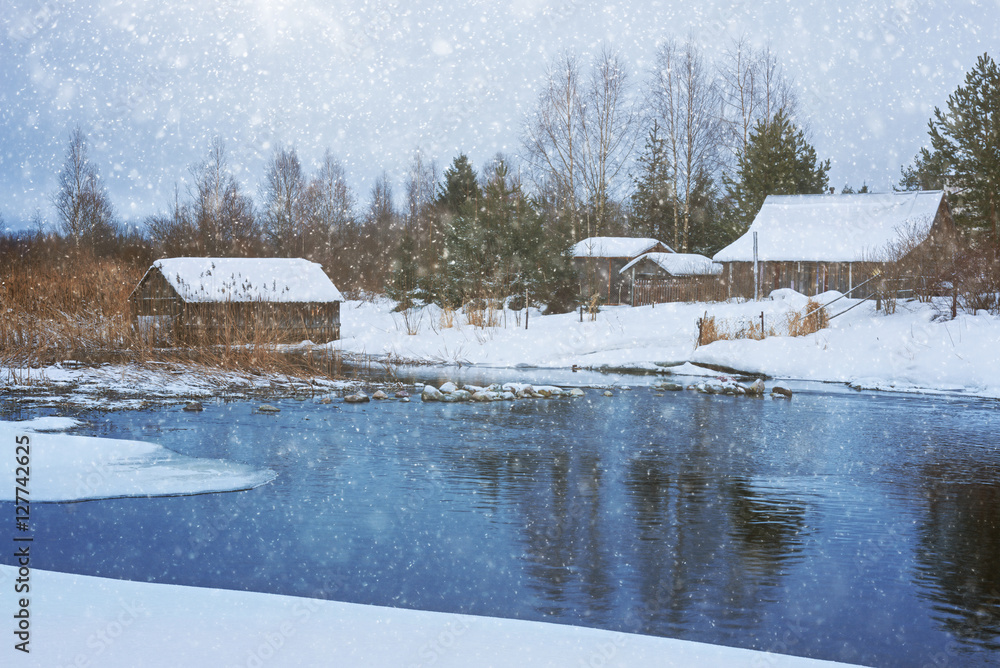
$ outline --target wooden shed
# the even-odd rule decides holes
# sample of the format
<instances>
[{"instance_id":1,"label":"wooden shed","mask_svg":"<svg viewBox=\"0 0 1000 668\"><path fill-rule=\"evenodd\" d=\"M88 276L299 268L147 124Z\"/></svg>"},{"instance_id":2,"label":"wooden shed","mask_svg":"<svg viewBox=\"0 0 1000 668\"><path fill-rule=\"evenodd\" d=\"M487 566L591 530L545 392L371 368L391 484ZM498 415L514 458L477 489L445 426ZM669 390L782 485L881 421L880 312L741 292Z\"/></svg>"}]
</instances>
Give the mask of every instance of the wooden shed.
<instances>
[{"instance_id":1,"label":"wooden shed","mask_svg":"<svg viewBox=\"0 0 1000 668\"><path fill-rule=\"evenodd\" d=\"M654 253L646 253L626 264L619 273L627 277L630 287L630 298L632 306L671 302L721 301L726 299L725 285L721 279L722 266L701 254L681 253Z\"/></svg>"},{"instance_id":2,"label":"wooden shed","mask_svg":"<svg viewBox=\"0 0 1000 668\"><path fill-rule=\"evenodd\" d=\"M156 261L149 269L130 296L130 303L137 327L158 343L172 343L188 345L262 341L292 343L308 339L317 343L323 343L340 338L340 303L344 298L319 265L303 259L269 258L170 258Z\"/></svg>"},{"instance_id":3,"label":"wooden shed","mask_svg":"<svg viewBox=\"0 0 1000 668\"><path fill-rule=\"evenodd\" d=\"M714 256L713 260L723 266L723 277L730 297L754 298L754 285L762 297L779 288L791 288L809 297L832 289L846 294L877 272L898 273L903 266L909 283L921 280L932 264L954 252L957 232L943 191L917 191L874 194L768 196L746 233ZM754 277L755 236L757 268L756 282Z\"/></svg>"},{"instance_id":4,"label":"wooden shed","mask_svg":"<svg viewBox=\"0 0 1000 668\"><path fill-rule=\"evenodd\" d=\"M596 293L608 304L629 303L631 296L627 276L621 274L621 269L630 262L640 256L650 252L673 253L672 248L653 238L608 237L590 237L575 244L572 250L573 260L580 282L580 294L586 300Z\"/></svg>"}]
</instances>

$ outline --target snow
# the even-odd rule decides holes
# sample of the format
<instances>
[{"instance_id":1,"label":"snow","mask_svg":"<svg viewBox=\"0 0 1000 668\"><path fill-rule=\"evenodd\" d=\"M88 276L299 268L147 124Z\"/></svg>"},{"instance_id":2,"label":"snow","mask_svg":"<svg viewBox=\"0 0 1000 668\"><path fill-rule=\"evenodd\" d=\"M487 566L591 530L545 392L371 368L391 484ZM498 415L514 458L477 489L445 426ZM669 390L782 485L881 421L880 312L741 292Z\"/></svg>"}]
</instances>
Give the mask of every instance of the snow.
<instances>
[{"instance_id":1,"label":"snow","mask_svg":"<svg viewBox=\"0 0 1000 668\"><path fill-rule=\"evenodd\" d=\"M618 258L625 257L632 258L643 254L659 245L670 250L669 246L653 238L601 237L590 237L576 243L572 250L573 257L608 258Z\"/></svg>"},{"instance_id":2,"label":"snow","mask_svg":"<svg viewBox=\"0 0 1000 668\"><path fill-rule=\"evenodd\" d=\"M296 258L184 258L158 259L152 267L158 269L185 302L202 302L225 301L239 302L260 301L296 303L343 301L343 296L330 280L319 264Z\"/></svg>"},{"instance_id":3,"label":"snow","mask_svg":"<svg viewBox=\"0 0 1000 668\"><path fill-rule=\"evenodd\" d=\"M710 275L717 275L722 273L722 266L701 254L677 253L647 253L626 264L619 273L625 273L644 259L652 261L673 276Z\"/></svg>"},{"instance_id":4,"label":"snow","mask_svg":"<svg viewBox=\"0 0 1000 668\"><path fill-rule=\"evenodd\" d=\"M1000 357L994 350L1000 335L1000 319L987 314L961 314L954 320L943 316L949 305L900 301L893 316L877 312L873 303L844 297L834 290L815 297L834 316L828 328L804 337L773 336L763 340L719 341L697 348L698 319L707 315L732 326L758 321L763 312L766 327L785 334L788 314L804 309L809 298L784 288L761 302L727 303L675 303L641 307L615 306L602 308L593 322L586 313L581 323L579 312L542 316L533 310L525 331L523 313L518 324L512 311L500 316L500 327L481 329L467 324L461 311L455 317L456 327L442 328L440 309L430 305L408 315L418 333L409 335L401 314L392 312L391 301L347 302L342 309L342 340L329 345L347 352L374 355L395 360L471 366L511 368L512 381L517 378L517 369L624 368L677 374L681 363L721 366L783 379L827 381L888 390L958 393L1000 398Z\"/></svg>"},{"instance_id":5,"label":"snow","mask_svg":"<svg viewBox=\"0 0 1000 668\"><path fill-rule=\"evenodd\" d=\"M275 478L274 472L222 460L195 458L175 453L155 444L136 441L57 434L37 433L41 430L67 429L77 425L75 420L64 418L40 418L24 422L0 422L0 442L13 444L16 437L26 435L30 440L30 499L35 502L59 502L137 496L175 496L249 489L266 483ZM5 480L14 480L16 463L12 455L2 467ZM13 501L15 497L14 485L0 487L0 501Z\"/></svg>"},{"instance_id":6,"label":"snow","mask_svg":"<svg viewBox=\"0 0 1000 668\"><path fill-rule=\"evenodd\" d=\"M2 665L130 667L217 666L463 666L528 667L545 666L638 666L761 665L790 668L845 665L812 659L670 639L555 624L380 607L278 595L124 581L36 570L30 571L30 656L15 651L12 642L4 642L0 655ZM0 566L0 586L11 591L18 572L13 566Z\"/></svg>"},{"instance_id":7,"label":"snow","mask_svg":"<svg viewBox=\"0 0 1000 668\"><path fill-rule=\"evenodd\" d=\"M929 232L943 197L942 191L919 191L870 194L768 196L747 232L713 257L714 262L753 261L753 232L758 234L758 261L804 261L855 262L876 260L889 246L912 235L922 238Z\"/></svg>"}]
</instances>

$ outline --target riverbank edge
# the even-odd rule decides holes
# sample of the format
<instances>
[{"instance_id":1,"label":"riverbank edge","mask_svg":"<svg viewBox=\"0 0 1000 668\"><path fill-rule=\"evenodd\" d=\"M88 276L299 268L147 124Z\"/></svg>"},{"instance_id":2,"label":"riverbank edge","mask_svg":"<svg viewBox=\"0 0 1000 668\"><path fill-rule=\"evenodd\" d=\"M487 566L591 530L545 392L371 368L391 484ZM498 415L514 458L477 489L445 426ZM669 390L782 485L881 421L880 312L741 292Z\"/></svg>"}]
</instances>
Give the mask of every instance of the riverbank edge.
<instances>
[{"instance_id":1,"label":"riverbank edge","mask_svg":"<svg viewBox=\"0 0 1000 668\"><path fill-rule=\"evenodd\" d=\"M322 665L334 661L341 666L534 666L579 665L623 666L764 665L780 668L817 668L849 665L791 655L567 625L346 603L333 600L128 581L31 569L30 654L22 656L9 642L4 644L5 665L22 665L17 659L29 659L32 665L164 666L169 665ZM19 575L15 566L0 566L0 581L9 587Z\"/></svg>"}]
</instances>

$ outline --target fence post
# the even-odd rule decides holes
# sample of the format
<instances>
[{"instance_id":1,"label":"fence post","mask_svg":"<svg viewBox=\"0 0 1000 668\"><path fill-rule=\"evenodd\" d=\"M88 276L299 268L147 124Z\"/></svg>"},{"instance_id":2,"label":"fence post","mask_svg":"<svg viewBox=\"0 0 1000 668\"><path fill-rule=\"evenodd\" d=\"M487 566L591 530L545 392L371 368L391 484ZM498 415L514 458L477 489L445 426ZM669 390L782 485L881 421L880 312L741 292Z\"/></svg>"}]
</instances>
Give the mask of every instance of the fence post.
<instances>
[{"instance_id":1,"label":"fence post","mask_svg":"<svg viewBox=\"0 0 1000 668\"><path fill-rule=\"evenodd\" d=\"M765 321L764 312L762 311L760 316L761 322L761 339L765 338Z\"/></svg>"}]
</instances>

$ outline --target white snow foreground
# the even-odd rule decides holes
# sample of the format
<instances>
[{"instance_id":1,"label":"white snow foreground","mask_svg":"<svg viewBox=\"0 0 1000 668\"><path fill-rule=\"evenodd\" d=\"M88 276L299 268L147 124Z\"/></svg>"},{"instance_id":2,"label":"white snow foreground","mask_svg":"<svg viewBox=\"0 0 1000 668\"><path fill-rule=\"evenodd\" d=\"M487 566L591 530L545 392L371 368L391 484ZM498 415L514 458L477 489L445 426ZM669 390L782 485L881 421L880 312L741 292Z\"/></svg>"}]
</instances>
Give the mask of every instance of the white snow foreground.
<instances>
[{"instance_id":1,"label":"white snow foreground","mask_svg":"<svg viewBox=\"0 0 1000 668\"><path fill-rule=\"evenodd\" d=\"M698 320L707 314L726 324L759 323L762 312L766 327L781 330L790 311L804 309L808 299L788 289L775 291L767 301L739 303L677 303L638 307L604 307L593 321L576 313L542 316L533 310L526 331L522 312L519 327L514 312L499 313L500 327L482 329L468 325L462 313L455 314L453 328L441 327L441 310L432 305L407 314L408 328L391 301L347 302L342 306L342 341L331 344L347 352L388 356L392 359L492 367L585 368L629 368L685 373L679 363L705 364L764 374L775 378L848 383L855 387L901 391L952 392L1000 398L1000 356L995 352L1000 336L1000 319L982 312L976 315L961 314L954 320L936 318L948 305L901 301L892 316L876 312L874 302L851 299L831 291L814 298L835 316L827 329L802 337L773 336L763 340L719 341L697 348Z\"/></svg>"},{"instance_id":2,"label":"white snow foreground","mask_svg":"<svg viewBox=\"0 0 1000 668\"><path fill-rule=\"evenodd\" d=\"M133 582L36 570L30 571L30 654L13 649L14 642L4 642L0 662L4 666L99 666L107 668L198 666L336 666L341 667L456 666L534 667L539 666L767 666L777 668L797 668L845 665L818 660L693 642L545 623L380 607L279 595ZM0 565L0 588L11 590L18 569Z\"/></svg>"},{"instance_id":3,"label":"white snow foreground","mask_svg":"<svg viewBox=\"0 0 1000 668\"><path fill-rule=\"evenodd\" d=\"M221 460L190 457L173 452L155 444L137 441L43 433L48 430L61 430L73 427L78 423L70 418L39 418L22 422L0 422L0 442L10 445L12 454L15 442L28 447L30 477L29 500L36 502L61 502L139 496L175 496L251 489L273 480L277 475L272 471ZM11 454L0 467L6 480L13 481L24 474L16 471L17 459ZM15 485L0 486L0 501L15 501Z\"/></svg>"}]
</instances>

